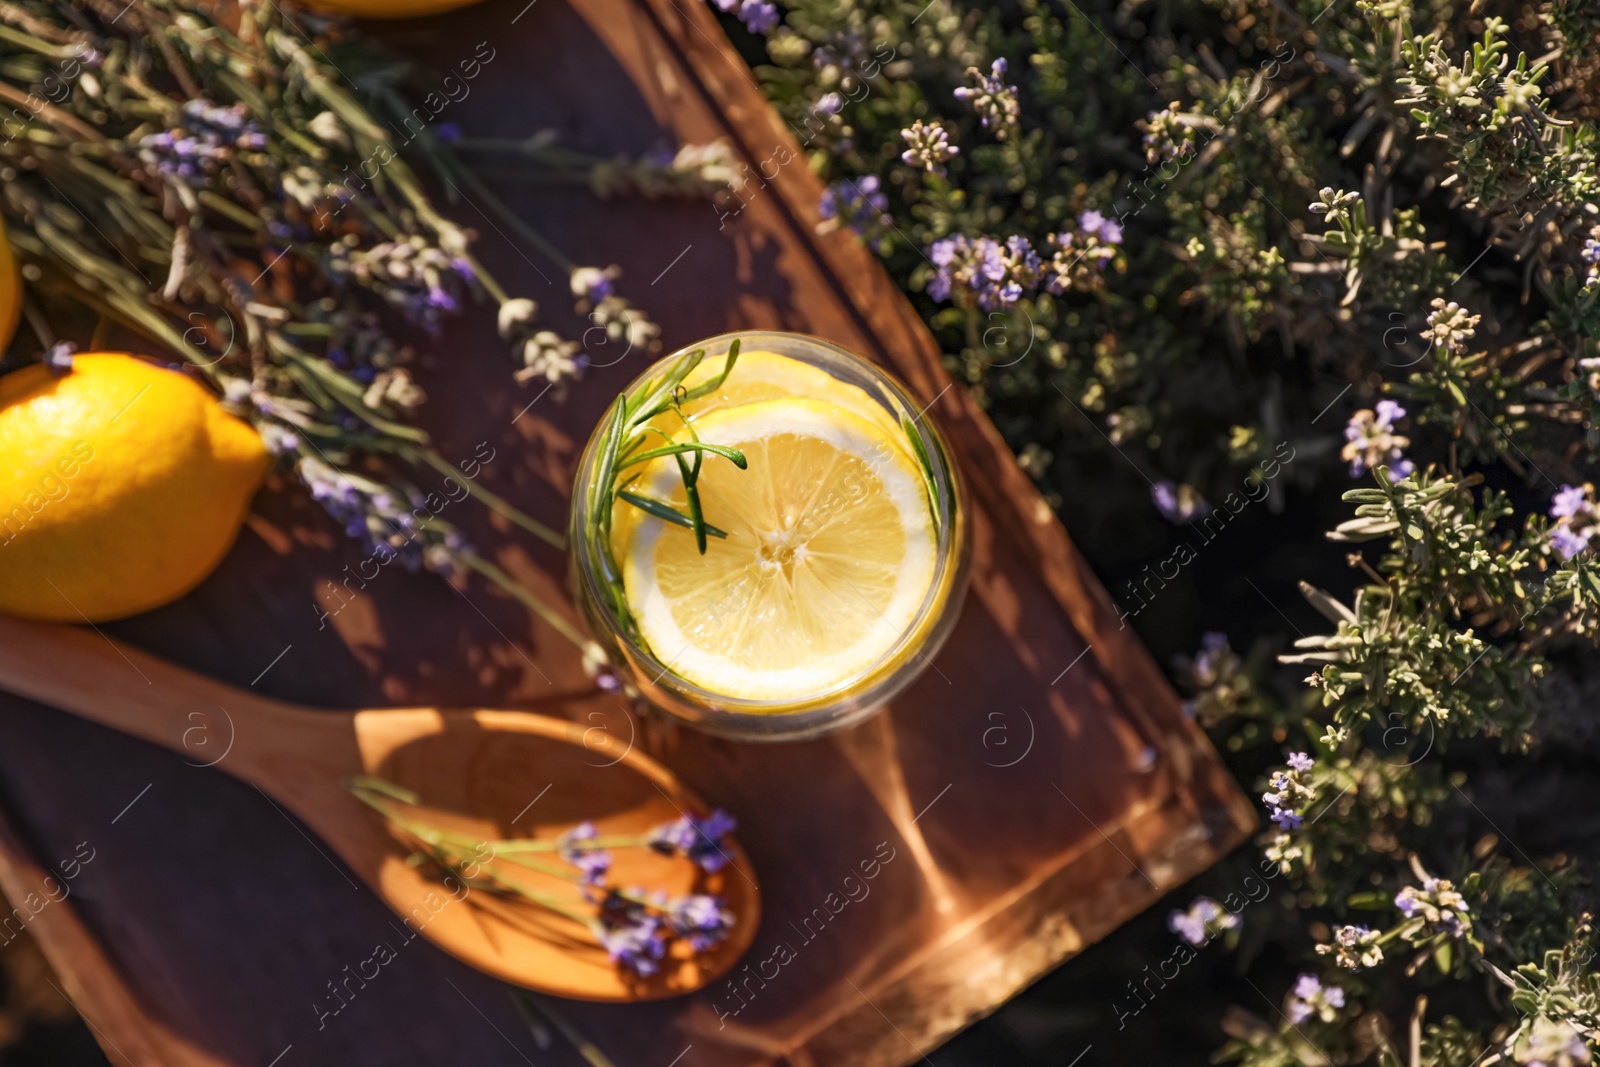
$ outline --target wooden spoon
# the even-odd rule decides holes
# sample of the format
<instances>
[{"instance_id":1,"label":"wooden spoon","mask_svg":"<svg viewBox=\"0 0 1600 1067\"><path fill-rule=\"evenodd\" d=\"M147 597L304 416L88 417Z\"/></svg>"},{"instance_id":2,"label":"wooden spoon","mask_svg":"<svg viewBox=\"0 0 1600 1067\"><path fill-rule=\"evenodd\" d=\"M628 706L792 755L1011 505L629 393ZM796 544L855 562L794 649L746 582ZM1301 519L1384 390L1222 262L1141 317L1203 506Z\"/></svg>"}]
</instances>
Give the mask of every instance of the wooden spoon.
<instances>
[{"instance_id":1,"label":"wooden spoon","mask_svg":"<svg viewBox=\"0 0 1600 1067\"><path fill-rule=\"evenodd\" d=\"M602 835L633 834L708 807L660 765L632 748L631 741L568 721L526 713L490 710L389 709L348 712L310 710L234 689L83 629L0 617L0 687L182 753L197 765L213 765L255 786L312 830L416 932L452 955L500 979L553 995L600 1001L638 1001L682 994L706 985L730 969L755 938L760 901L747 858L735 843L723 845L729 863L717 873L705 873L689 860L635 848L616 849L609 885L721 895L736 920L727 941L695 958L678 943L657 974L642 979L616 966L578 923L530 904L440 879L406 863L408 853L381 816L352 796L342 783L357 775L376 775L420 794L429 820L481 838L552 838L584 820L594 822ZM522 868L500 867L531 883ZM552 878L544 888L572 889Z\"/></svg>"}]
</instances>

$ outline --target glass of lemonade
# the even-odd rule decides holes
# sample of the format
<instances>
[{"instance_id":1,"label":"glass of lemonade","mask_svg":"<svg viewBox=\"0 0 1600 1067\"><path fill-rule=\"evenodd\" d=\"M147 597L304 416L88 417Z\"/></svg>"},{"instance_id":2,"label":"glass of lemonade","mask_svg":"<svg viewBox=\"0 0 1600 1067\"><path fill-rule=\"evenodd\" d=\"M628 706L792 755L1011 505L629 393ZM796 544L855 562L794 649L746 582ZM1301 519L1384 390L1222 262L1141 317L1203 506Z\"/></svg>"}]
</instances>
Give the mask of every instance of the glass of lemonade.
<instances>
[{"instance_id":1,"label":"glass of lemonade","mask_svg":"<svg viewBox=\"0 0 1600 1067\"><path fill-rule=\"evenodd\" d=\"M942 437L898 382L868 362L820 339L792 333L742 330L681 349L652 366L610 407L585 448L575 481L571 522L575 592L596 637L650 703L711 733L747 740L809 739L865 719L927 668L956 621L967 584L967 503Z\"/></svg>"}]
</instances>

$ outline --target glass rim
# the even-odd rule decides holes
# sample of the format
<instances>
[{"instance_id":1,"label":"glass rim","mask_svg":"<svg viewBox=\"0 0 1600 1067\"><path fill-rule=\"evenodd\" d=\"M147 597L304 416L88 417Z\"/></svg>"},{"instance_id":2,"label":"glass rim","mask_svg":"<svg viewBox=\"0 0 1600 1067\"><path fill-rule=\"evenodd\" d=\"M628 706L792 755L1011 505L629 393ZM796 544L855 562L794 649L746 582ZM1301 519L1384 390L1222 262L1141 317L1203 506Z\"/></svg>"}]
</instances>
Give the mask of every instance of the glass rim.
<instances>
[{"instance_id":1,"label":"glass rim","mask_svg":"<svg viewBox=\"0 0 1600 1067\"><path fill-rule=\"evenodd\" d=\"M719 721L746 723L756 720L780 720L791 728L783 733L803 732L807 720L829 719L839 714L840 697L874 708L910 680L899 678L921 653L906 646L926 632L929 615L956 592L963 559L965 514L958 470L949 458L945 441L894 374L826 339L796 332L768 330L743 330L723 333L686 345L658 359L623 388L629 392L673 360L703 347L709 359L724 354L735 339L747 350L804 347L864 369L867 375L911 420L929 457L939 521L933 578L916 612L895 640L873 663L829 687L799 698L774 700L733 697L704 687L675 672L650 649L629 636L610 610L586 530L589 508L588 482L593 473L600 425L586 444L575 474L572 503L573 550L577 577L606 627L608 639L615 641L634 666L650 672L652 688L666 683L675 696L698 706L694 721L714 730ZM863 688L863 679L875 679ZM887 408L898 417L903 413Z\"/></svg>"}]
</instances>

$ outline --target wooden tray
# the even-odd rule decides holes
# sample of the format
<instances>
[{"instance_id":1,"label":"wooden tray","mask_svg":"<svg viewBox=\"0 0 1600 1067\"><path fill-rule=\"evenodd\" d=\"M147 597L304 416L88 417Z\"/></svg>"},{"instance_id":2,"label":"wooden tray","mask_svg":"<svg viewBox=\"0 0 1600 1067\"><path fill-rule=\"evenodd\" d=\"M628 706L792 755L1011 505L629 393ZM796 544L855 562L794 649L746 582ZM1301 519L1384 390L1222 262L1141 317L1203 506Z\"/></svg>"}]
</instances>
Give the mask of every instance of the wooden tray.
<instances>
[{"instance_id":1,"label":"wooden tray","mask_svg":"<svg viewBox=\"0 0 1600 1067\"><path fill-rule=\"evenodd\" d=\"M660 321L669 348L724 330L775 326L818 334L892 367L930 406L964 464L975 503L973 588L957 631L931 671L876 721L835 740L784 747L739 747L653 721L640 723L586 680L569 646L508 599L475 582L464 594L429 576L386 572L323 622L360 553L293 487L263 492L245 535L216 575L180 604L103 629L182 664L290 700L321 706L430 703L530 708L631 737L736 816L765 893L763 924L745 970L694 997L635 1007L562 1003L560 1012L620 1067L906 1064L1215 860L1253 827L1253 812L1108 600L989 422L943 372L936 343L872 257L845 235L816 236L818 185L701 0L502 0L437 19L376 27L435 80L491 48L468 96L439 116L484 137L559 129L566 145L605 156L725 137L748 164L794 154L772 179L753 176L737 216L702 202L595 201L585 190L497 182L502 197L584 263L624 265L623 288ZM504 987L405 935L391 914L260 792L198 764L223 751L229 727L174 708L174 730L203 726L194 762L9 695L0 698L0 888L27 913L25 919L117 1065L578 1064L565 1042L546 1049ZM565 401L512 387L501 347L481 315L432 347L427 420L445 457L492 456L479 477L532 513L559 524L578 448L610 397L645 364L640 352L603 357ZM567 305L559 272L466 200L453 213L479 230L489 265L551 311ZM473 519L465 506L447 516L528 585L565 603L562 555ZM45 900L49 870L89 853L61 900ZM373 978L351 980L383 941L398 956Z\"/></svg>"}]
</instances>

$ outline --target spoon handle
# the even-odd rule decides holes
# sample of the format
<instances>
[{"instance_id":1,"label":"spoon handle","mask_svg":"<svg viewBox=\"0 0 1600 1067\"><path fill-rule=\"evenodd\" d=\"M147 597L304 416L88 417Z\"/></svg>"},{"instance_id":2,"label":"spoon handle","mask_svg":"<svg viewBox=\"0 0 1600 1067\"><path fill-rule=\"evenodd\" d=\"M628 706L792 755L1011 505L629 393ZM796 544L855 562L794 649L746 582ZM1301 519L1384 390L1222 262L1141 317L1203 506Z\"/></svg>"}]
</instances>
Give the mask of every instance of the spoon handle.
<instances>
[{"instance_id":1,"label":"spoon handle","mask_svg":"<svg viewBox=\"0 0 1600 1067\"><path fill-rule=\"evenodd\" d=\"M301 749L306 733L349 728L344 715L317 713L240 690L186 670L112 639L93 629L0 616L0 688L182 753L203 764L231 745L236 731L247 722L253 743L221 766L247 781L259 781L257 761L276 752Z\"/></svg>"}]
</instances>

